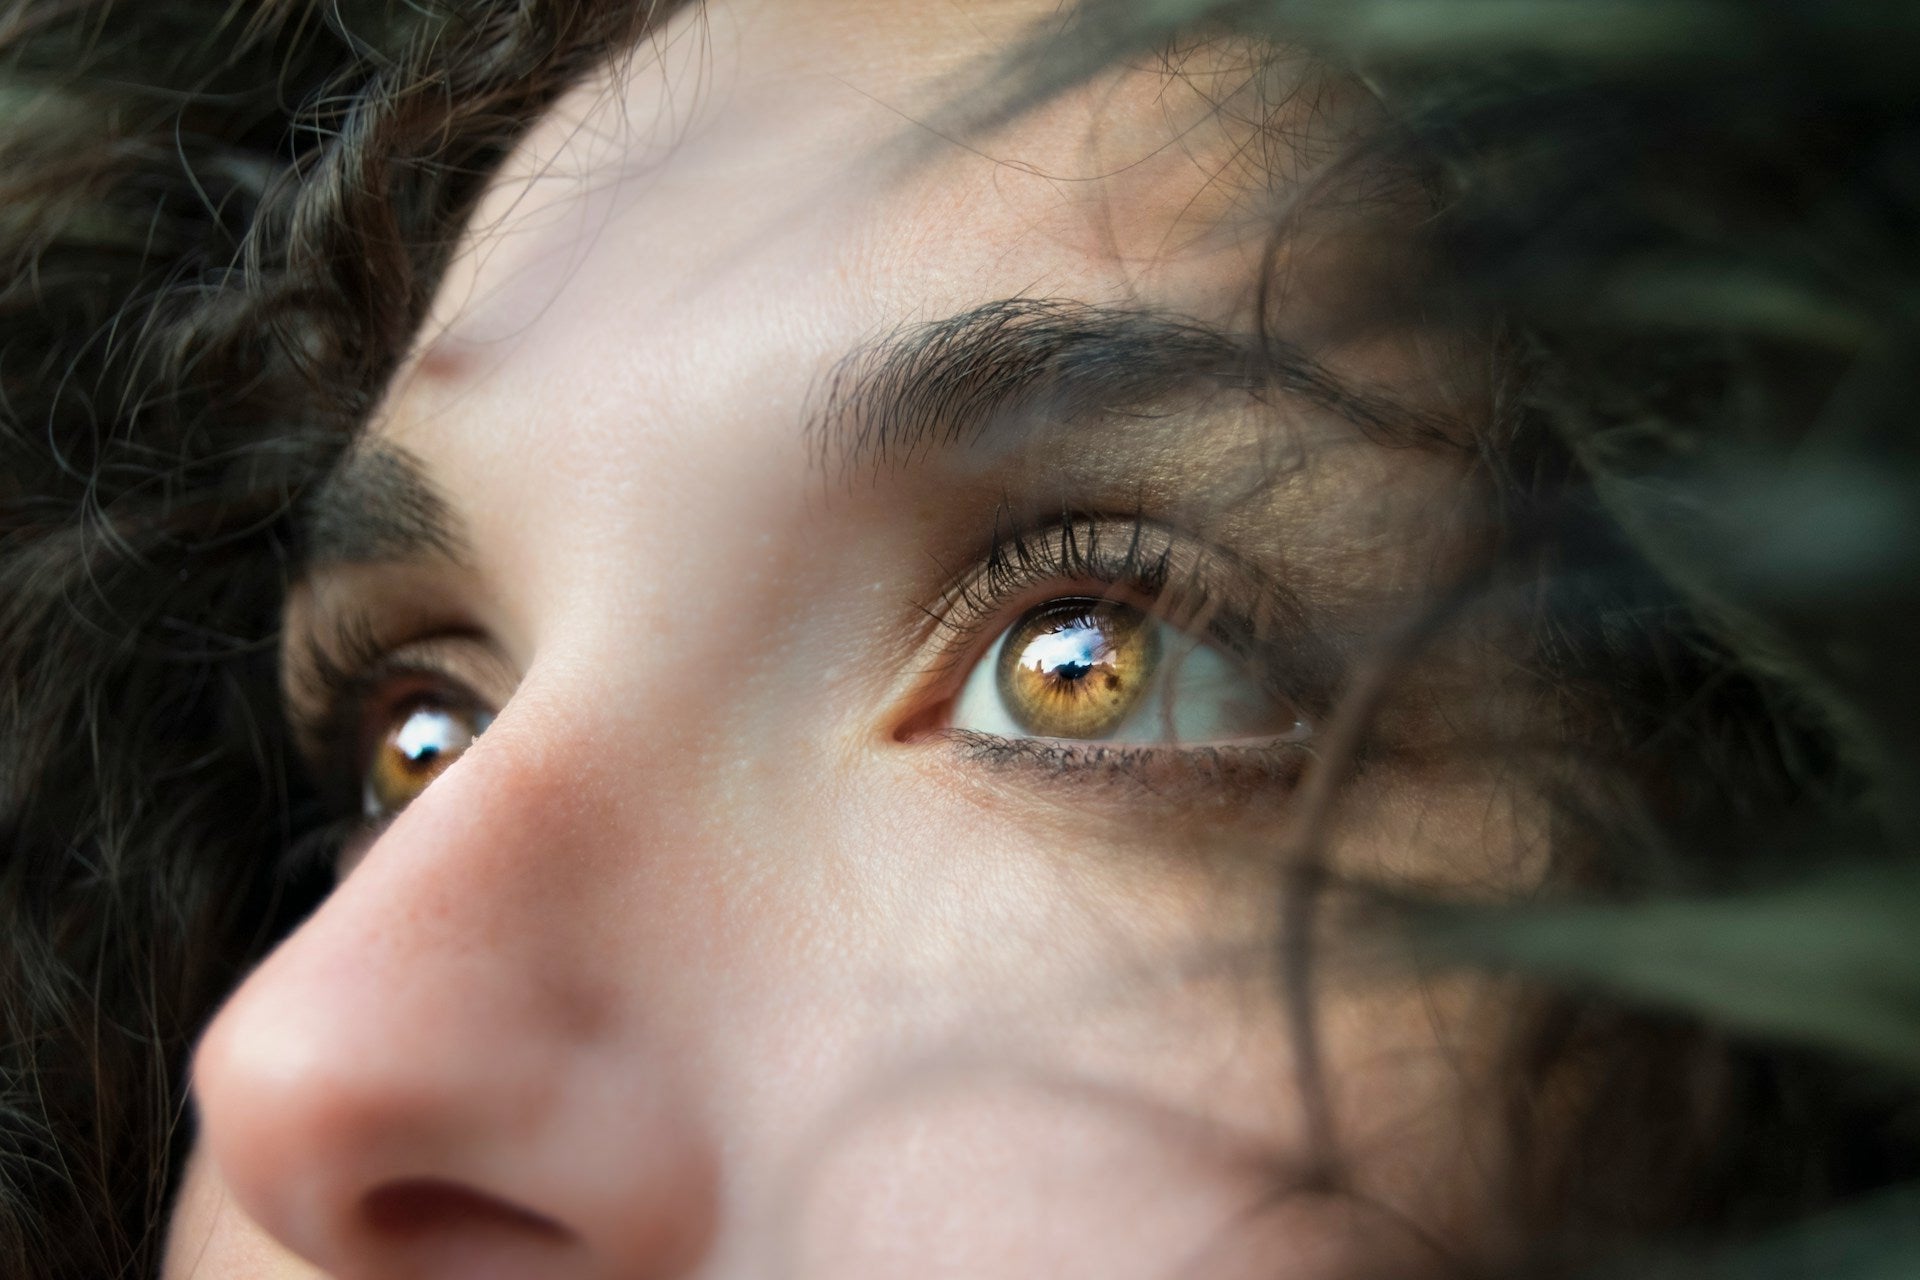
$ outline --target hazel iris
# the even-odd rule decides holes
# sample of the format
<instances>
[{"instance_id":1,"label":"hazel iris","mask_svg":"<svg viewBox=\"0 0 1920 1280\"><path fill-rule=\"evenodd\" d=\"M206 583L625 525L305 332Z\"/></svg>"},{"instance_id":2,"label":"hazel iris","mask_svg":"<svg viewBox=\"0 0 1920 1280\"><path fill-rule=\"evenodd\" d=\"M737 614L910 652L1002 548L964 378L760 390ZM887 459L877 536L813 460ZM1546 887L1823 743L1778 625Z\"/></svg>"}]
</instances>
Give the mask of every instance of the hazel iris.
<instances>
[{"instance_id":1,"label":"hazel iris","mask_svg":"<svg viewBox=\"0 0 1920 1280\"><path fill-rule=\"evenodd\" d=\"M997 679L1004 706L1023 731L1039 737L1093 739L1109 736L1128 719L1153 681L1161 656L1160 627L1137 608L1118 602L1086 598L1054 599L1026 613L1008 634L1001 650Z\"/></svg>"},{"instance_id":2,"label":"hazel iris","mask_svg":"<svg viewBox=\"0 0 1920 1280\"><path fill-rule=\"evenodd\" d=\"M386 818L398 813L471 746L492 720L492 716L479 710L424 700L404 708L391 719L367 766L364 782L364 808L368 818Z\"/></svg>"}]
</instances>

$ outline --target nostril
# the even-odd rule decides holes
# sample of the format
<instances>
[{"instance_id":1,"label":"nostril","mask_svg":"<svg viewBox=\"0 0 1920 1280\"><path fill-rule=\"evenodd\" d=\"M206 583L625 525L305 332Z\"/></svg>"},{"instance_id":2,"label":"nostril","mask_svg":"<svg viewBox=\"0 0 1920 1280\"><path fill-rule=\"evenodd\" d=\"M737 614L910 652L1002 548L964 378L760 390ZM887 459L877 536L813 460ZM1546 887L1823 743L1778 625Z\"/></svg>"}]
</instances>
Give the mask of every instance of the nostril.
<instances>
[{"instance_id":1,"label":"nostril","mask_svg":"<svg viewBox=\"0 0 1920 1280\"><path fill-rule=\"evenodd\" d=\"M450 1233L501 1232L560 1243L571 1238L570 1233L550 1219L510 1203L449 1182L431 1179L413 1179L386 1184L366 1194L362 1203L364 1222L377 1234L391 1238L404 1239Z\"/></svg>"}]
</instances>

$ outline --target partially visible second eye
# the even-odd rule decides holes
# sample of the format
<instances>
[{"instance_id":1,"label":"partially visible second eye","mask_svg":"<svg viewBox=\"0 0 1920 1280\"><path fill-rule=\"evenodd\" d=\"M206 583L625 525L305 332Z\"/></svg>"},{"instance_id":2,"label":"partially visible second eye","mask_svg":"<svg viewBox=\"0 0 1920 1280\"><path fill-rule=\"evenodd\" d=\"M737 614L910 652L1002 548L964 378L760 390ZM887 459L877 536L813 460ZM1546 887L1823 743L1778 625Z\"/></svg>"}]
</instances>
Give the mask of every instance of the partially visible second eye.
<instances>
[{"instance_id":1,"label":"partially visible second eye","mask_svg":"<svg viewBox=\"0 0 1920 1280\"><path fill-rule=\"evenodd\" d=\"M1010 627L969 675L954 705L950 727L1012 738L1098 740L1169 745L1304 738L1307 726L1285 700L1272 694L1246 668L1213 645L1184 634L1141 609L1117 600L1065 596L1032 608Z\"/></svg>"},{"instance_id":2,"label":"partially visible second eye","mask_svg":"<svg viewBox=\"0 0 1920 1280\"><path fill-rule=\"evenodd\" d=\"M482 708L448 698L420 697L401 704L389 718L365 766L362 782L363 813L368 820L378 822L392 818L422 793L428 785L457 760L490 725L494 716Z\"/></svg>"}]
</instances>

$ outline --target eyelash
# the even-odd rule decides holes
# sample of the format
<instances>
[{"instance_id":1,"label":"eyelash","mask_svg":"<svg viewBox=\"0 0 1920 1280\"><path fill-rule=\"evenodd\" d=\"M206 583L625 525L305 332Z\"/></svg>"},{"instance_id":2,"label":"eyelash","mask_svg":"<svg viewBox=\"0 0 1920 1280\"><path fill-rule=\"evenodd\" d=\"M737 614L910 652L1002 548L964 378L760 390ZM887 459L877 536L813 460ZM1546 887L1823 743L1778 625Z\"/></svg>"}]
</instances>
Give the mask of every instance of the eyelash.
<instances>
[{"instance_id":1,"label":"eyelash","mask_svg":"<svg viewBox=\"0 0 1920 1280\"><path fill-rule=\"evenodd\" d=\"M296 739L332 812L360 815L360 772L369 734L382 726L388 716L413 699L438 690L452 702L483 702L456 675L429 662L402 660L397 656L418 641L397 645L383 638L373 620L365 614L347 611L332 621L324 638L303 647L299 696L290 717ZM363 816L340 825L351 832L370 829ZM433 640L456 638L443 633Z\"/></svg>"},{"instance_id":2,"label":"eyelash","mask_svg":"<svg viewBox=\"0 0 1920 1280\"><path fill-rule=\"evenodd\" d=\"M1064 510L1043 525L1021 525L1003 504L988 551L979 567L953 580L928 611L941 634L929 677L951 684L955 673L969 671L1024 607L1091 585L1133 601L1156 617L1197 633L1239 659L1274 693L1313 718L1327 704L1334 677L1326 655L1310 654L1291 596L1252 566L1137 513L1118 517ZM1300 741L1232 746L1170 746L1005 738L972 730L946 729L937 733L973 762L1071 780L1124 781L1149 785L1163 779L1240 786L1291 782L1311 750ZM900 737L917 737L910 724Z\"/></svg>"},{"instance_id":3,"label":"eyelash","mask_svg":"<svg viewBox=\"0 0 1920 1280\"><path fill-rule=\"evenodd\" d=\"M1242 660L1275 693L1311 715L1318 699L1314 665L1296 651L1280 662L1273 638L1300 636L1287 595L1252 568L1137 513L1119 518L1066 510L1046 523L1021 525L1004 505L996 516L991 544L975 568L953 579L925 611L939 630L939 651L929 675L942 680L984 658L984 649L1023 607L1090 585L1129 598L1154 615L1197 632ZM368 615L346 611L302 649L297 693L289 716L329 812L341 816L314 837L323 853L376 828L360 815L359 797L368 737L410 698L438 691L453 702L481 702L456 675L429 662L398 658L413 646L390 642ZM1198 784L1243 785L1289 781L1306 754L1299 743L1216 747L1133 745L1017 740L965 729L939 733L972 762L1051 778L1152 784L1176 776Z\"/></svg>"},{"instance_id":4,"label":"eyelash","mask_svg":"<svg viewBox=\"0 0 1920 1280\"><path fill-rule=\"evenodd\" d=\"M1017 768L1068 783L1122 784L1151 792L1182 785L1215 787L1238 791L1294 783L1313 752L1308 742L1287 740L1270 744L1185 746L1123 745L1101 742L1078 743L1050 740L1004 738L971 730L951 730L947 736L970 761L993 768Z\"/></svg>"},{"instance_id":5,"label":"eyelash","mask_svg":"<svg viewBox=\"0 0 1920 1280\"><path fill-rule=\"evenodd\" d=\"M1274 692L1296 700L1315 697L1317 683L1274 662L1273 639L1299 631L1289 597L1263 575L1211 546L1190 539L1139 514L1113 518L1067 510L1042 527L1011 524L1003 506L989 549L979 567L955 578L926 611L946 638L939 671L978 656L980 638L1026 602L1033 603L1069 592L1076 583L1130 594L1148 612L1179 627L1195 627L1271 682ZM1222 591L1221 578L1239 579L1243 586L1239 591Z\"/></svg>"}]
</instances>

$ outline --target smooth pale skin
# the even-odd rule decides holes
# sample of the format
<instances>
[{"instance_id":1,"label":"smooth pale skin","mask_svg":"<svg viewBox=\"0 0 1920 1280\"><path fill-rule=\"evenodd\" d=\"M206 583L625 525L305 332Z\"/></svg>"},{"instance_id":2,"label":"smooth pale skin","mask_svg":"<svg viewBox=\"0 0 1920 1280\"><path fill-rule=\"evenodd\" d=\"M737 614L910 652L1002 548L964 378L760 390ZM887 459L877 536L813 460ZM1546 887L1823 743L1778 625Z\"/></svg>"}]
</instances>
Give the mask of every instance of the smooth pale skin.
<instances>
[{"instance_id":1,"label":"smooth pale skin","mask_svg":"<svg viewBox=\"0 0 1920 1280\"><path fill-rule=\"evenodd\" d=\"M1433 590L1470 551L1479 494L1463 460L1440 451L1381 449L1326 415L1214 407L1187 424L1077 437L1045 457L969 454L842 484L803 432L818 379L855 345L895 328L1015 295L1166 309L1244 330L1266 236L1264 193L1293 181L1286 157L1248 160L1246 111L1208 109L1236 89L1245 57L1203 50L1177 79L1145 61L966 146L925 130L967 69L1016 42L1053 3L735 2L685 17L533 129L479 212L424 338L372 430L420 459L466 528L464 559L324 570L295 596L292 631L351 604L413 639L459 631L444 660L502 712L483 738L350 864L342 886L244 984L209 1029L193 1066L201 1138L171 1230L165 1278L691 1277L998 1280L1333 1277L1382 1262L1409 1274L1498 1245L1489 1053L1505 1005L1489 987L1323 977L1319 1012L1333 1130L1355 1198L1288 1191L1308 1148L1307 1110L1271 952L1281 891L1270 849L1294 802L1283 786L1229 795L1201 780L1148 788L984 764L939 734L941 708L1016 607L943 667L922 607L987 547L1002 502L1035 500L1195 526L1275 570L1352 632ZM1440 680L1337 808L1332 854L1344 871L1484 885L1525 878L1527 807L1439 732L1492 694ZM1347 374L1452 411L1473 402L1471 380L1438 340L1344 337L1327 354ZM1328 234L1292 249L1294 332L1310 333L1369 243ZM1283 480L1232 509L1207 505L1278 435L1294 450Z\"/></svg>"}]
</instances>

